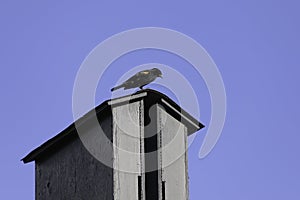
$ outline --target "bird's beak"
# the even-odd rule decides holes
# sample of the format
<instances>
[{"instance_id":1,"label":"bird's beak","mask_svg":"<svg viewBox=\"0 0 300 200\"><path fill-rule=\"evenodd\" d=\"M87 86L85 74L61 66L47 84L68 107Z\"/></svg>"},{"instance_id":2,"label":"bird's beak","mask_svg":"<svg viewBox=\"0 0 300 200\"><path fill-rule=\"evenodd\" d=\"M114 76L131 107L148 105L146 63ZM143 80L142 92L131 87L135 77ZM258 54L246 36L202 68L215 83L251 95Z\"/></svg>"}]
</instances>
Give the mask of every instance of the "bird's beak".
<instances>
[{"instance_id":1,"label":"bird's beak","mask_svg":"<svg viewBox=\"0 0 300 200\"><path fill-rule=\"evenodd\" d=\"M164 77L160 74L159 77L162 78Z\"/></svg>"}]
</instances>

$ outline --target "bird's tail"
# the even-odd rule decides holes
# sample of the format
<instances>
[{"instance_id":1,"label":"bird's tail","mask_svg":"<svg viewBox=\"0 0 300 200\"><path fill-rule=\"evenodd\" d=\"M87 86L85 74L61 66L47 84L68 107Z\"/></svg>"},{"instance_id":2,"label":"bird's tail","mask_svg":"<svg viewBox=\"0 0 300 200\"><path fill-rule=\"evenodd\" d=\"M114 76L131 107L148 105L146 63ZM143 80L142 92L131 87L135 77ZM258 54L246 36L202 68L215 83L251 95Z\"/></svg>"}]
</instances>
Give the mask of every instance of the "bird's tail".
<instances>
[{"instance_id":1,"label":"bird's tail","mask_svg":"<svg viewBox=\"0 0 300 200\"><path fill-rule=\"evenodd\" d=\"M118 85L120 86L113 87L111 90L111 93L113 91L121 88L125 86L122 85Z\"/></svg>"}]
</instances>

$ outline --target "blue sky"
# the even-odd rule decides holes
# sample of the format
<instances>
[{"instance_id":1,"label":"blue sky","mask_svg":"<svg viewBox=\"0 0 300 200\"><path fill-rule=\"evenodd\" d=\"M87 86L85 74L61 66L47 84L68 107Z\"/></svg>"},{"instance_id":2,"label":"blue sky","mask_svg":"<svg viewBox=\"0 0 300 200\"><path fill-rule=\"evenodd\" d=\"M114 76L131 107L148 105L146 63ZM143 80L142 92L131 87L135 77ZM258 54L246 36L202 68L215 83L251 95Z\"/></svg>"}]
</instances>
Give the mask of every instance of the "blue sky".
<instances>
[{"instance_id":1,"label":"blue sky","mask_svg":"<svg viewBox=\"0 0 300 200\"><path fill-rule=\"evenodd\" d=\"M0 106L1 112L1 139L0 144L2 159L1 166L0 199L34 199L34 164L21 164L20 159L30 151L65 128L73 121L72 110L72 96L73 86L78 69L85 58L94 47L110 36L129 29L148 26L164 27L179 31L193 38L206 49L217 65L222 75L227 94L227 118L221 138L212 152L202 160L198 159L198 153L205 134L205 130L199 132L189 150L190 200L204 199L211 200L298 199L300 195L299 128L300 99L299 90L300 24L299 3L294 0L281 1L277 0L230 1L194 1L181 3L154 1L144 3L139 1L116 2L80 1L2 1L0 8L0 22L1 26L0 49L0 85L2 93ZM185 75L196 89L201 108L201 121L205 124L209 124L210 114L210 104L208 91L201 77L196 76L187 62L171 54L154 50L129 53L114 62L98 87L95 99L97 105L111 96L109 90L121 76L133 67L144 63L155 62L167 64ZM167 89L154 85L149 87L168 93ZM187 110L193 114L193 108L185 105Z\"/></svg>"}]
</instances>

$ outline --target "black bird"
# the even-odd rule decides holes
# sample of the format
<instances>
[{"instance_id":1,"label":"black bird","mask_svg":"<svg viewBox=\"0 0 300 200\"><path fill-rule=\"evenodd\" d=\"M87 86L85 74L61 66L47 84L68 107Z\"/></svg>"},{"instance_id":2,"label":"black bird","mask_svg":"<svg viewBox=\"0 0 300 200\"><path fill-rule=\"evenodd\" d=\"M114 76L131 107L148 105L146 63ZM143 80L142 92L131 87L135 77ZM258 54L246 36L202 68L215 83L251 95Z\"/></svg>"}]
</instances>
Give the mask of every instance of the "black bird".
<instances>
[{"instance_id":1,"label":"black bird","mask_svg":"<svg viewBox=\"0 0 300 200\"><path fill-rule=\"evenodd\" d=\"M120 85L113 88L110 90L112 91L116 90L120 88L124 88L124 90L134 88L140 87L138 88L143 89L144 86L150 83L156 79L158 77L162 78L162 73L159 69L155 68L152 68L154 69L140 71Z\"/></svg>"}]
</instances>

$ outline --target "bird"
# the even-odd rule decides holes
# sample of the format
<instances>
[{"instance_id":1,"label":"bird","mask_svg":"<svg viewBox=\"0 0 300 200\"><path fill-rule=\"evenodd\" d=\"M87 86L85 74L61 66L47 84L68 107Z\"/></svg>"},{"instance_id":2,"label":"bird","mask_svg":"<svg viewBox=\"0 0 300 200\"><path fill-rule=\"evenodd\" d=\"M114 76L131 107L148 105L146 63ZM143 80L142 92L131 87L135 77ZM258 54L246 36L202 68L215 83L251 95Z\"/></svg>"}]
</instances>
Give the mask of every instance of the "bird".
<instances>
[{"instance_id":1,"label":"bird","mask_svg":"<svg viewBox=\"0 0 300 200\"><path fill-rule=\"evenodd\" d=\"M122 84L112 88L111 91L111 92L121 88L125 88L123 89L125 90L133 88L139 88L142 90L144 86L152 82L157 78L159 77L162 78L162 73L159 69L155 68L152 69L144 70L137 73L124 82Z\"/></svg>"}]
</instances>

